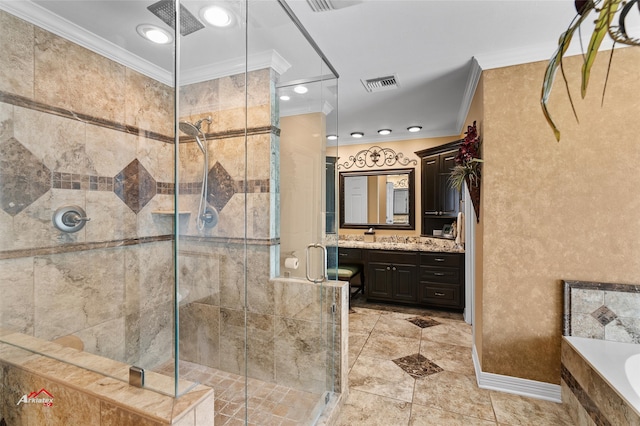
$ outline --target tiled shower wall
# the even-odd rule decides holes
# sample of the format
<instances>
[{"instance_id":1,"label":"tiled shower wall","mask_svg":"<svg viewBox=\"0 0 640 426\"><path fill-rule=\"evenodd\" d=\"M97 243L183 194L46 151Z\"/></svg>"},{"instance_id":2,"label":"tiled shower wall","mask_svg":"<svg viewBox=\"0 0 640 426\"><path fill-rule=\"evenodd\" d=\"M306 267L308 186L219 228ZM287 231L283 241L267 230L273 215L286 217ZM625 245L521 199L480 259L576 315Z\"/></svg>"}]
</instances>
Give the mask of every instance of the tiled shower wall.
<instances>
[{"instance_id":1,"label":"tiled shower wall","mask_svg":"<svg viewBox=\"0 0 640 426\"><path fill-rule=\"evenodd\" d=\"M0 12L0 172L0 290L0 317L2 326L47 340L71 334L81 338L87 351L129 363L150 366L162 361L172 341L172 224L169 216L155 215L151 211L172 209L173 173L172 116L173 94L169 87L4 12ZM78 233L61 233L52 224L53 211L65 205L79 205L92 220Z\"/></svg>"},{"instance_id":2,"label":"tiled shower wall","mask_svg":"<svg viewBox=\"0 0 640 426\"><path fill-rule=\"evenodd\" d=\"M173 210L173 91L166 86L63 39L0 11L0 100L0 277L0 318L2 326L48 340L69 334L80 336L87 351L150 369L171 357L173 292L172 215L161 213ZM310 283L269 280L277 273L279 240L279 123L275 92L276 72L266 69L247 74L248 103L245 108L245 75L231 76L180 88L182 119L192 122L210 116L213 123L204 126L210 155L208 201L220 213L218 226L198 232L195 225L203 158L194 142L180 145L180 254L181 358L236 373L244 371L244 307L248 310L248 363L250 376L301 388L325 390L326 371L334 362L326 349L339 330L326 321L332 299L339 306L343 290L325 289L323 293ZM54 209L68 203L83 206L91 220L79 233L67 234L57 231L50 222ZM307 367L296 371L287 367L294 363Z\"/></svg>"}]
</instances>

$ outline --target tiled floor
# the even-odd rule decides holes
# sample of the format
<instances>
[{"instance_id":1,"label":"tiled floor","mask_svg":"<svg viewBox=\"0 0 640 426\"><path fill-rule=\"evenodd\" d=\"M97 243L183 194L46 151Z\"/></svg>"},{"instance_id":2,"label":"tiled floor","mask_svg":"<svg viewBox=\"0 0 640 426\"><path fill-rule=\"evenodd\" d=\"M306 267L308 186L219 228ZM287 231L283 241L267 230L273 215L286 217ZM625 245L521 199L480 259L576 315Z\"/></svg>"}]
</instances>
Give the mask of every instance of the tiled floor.
<instances>
[{"instance_id":1,"label":"tiled floor","mask_svg":"<svg viewBox=\"0 0 640 426\"><path fill-rule=\"evenodd\" d=\"M207 385L213 388L215 392L215 426L240 426L245 425L244 418L248 417L248 424L254 426L295 426L312 424L312 419L315 419L320 410L320 395L301 391L251 378L245 383L245 377L200 365L181 361L180 366L181 378ZM248 405L245 409L245 390L248 394ZM168 370L172 370L172 365L167 365Z\"/></svg>"},{"instance_id":2,"label":"tiled floor","mask_svg":"<svg viewBox=\"0 0 640 426\"><path fill-rule=\"evenodd\" d=\"M387 307L383 305L372 308L359 307L354 304L349 319L349 382L350 394L342 410L338 425L350 426L373 425L395 426L408 425L466 426L471 425L515 425L556 426L573 424L561 404L481 389L477 388L471 353L471 326L464 322L461 315L442 312Z\"/></svg>"},{"instance_id":3,"label":"tiled floor","mask_svg":"<svg viewBox=\"0 0 640 426\"><path fill-rule=\"evenodd\" d=\"M471 355L471 326L465 323L460 314L384 305L374 305L355 300L349 318L349 394L338 420L339 426L416 426L423 425L446 426L501 425L561 426L573 424L561 404L481 389L477 387ZM248 425L267 426L311 425L320 409L320 395L303 392L255 379L248 379L248 405L245 409L245 378L241 376L182 361L181 366L181 378L212 386L215 391L215 426L242 426L248 414Z\"/></svg>"}]
</instances>

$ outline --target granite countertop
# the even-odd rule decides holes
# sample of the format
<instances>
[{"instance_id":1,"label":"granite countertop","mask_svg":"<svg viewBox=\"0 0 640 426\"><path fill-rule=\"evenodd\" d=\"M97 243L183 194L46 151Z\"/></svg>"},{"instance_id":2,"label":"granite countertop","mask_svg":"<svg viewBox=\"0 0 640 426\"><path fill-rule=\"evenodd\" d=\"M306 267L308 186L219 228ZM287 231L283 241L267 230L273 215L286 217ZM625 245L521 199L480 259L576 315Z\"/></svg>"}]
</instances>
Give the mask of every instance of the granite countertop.
<instances>
[{"instance_id":1,"label":"granite countertop","mask_svg":"<svg viewBox=\"0 0 640 426\"><path fill-rule=\"evenodd\" d=\"M361 236L356 236L349 235L340 237L337 243L338 247L389 250L436 252L464 253L464 246L456 244L454 240L440 238L420 237L383 237L375 242L364 242ZM327 245L336 245L336 240L331 241L327 241Z\"/></svg>"}]
</instances>

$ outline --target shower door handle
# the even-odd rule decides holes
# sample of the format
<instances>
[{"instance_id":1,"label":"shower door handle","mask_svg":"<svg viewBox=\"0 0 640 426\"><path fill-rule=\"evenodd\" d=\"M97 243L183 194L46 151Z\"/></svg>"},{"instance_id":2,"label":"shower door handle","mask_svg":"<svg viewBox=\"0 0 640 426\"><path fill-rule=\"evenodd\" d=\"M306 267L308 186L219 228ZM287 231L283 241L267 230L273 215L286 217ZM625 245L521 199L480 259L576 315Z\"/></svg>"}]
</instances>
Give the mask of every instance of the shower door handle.
<instances>
[{"instance_id":1,"label":"shower door handle","mask_svg":"<svg viewBox=\"0 0 640 426\"><path fill-rule=\"evenodd\" d=\"M306 277L308 281L316 283L321 283L326 280L327 274L327 250L325 246L321 244L317 243L315 244L311 244L306 247ZM311 250L313 249L321 249L322 251L323 260L321 276L318 278L312 278L310 275L310 268Z\"/></svg>"}]
</instances>

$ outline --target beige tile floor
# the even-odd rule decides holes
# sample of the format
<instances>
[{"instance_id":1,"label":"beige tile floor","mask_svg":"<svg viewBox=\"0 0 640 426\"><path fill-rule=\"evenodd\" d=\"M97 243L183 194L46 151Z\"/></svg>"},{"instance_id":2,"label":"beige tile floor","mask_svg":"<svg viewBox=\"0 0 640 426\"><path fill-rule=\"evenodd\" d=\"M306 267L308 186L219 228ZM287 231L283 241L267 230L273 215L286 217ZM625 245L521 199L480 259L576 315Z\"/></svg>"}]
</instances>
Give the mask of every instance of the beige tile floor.
<instances>
[{"instance_id":1,"label":"beige tile floor","mask_svg":"<svg viewBox=\"0 0 640 426\"><path fill-rule=\"evenodd\" d=\"M459 314L373 305L374 309L354 305L349 319L349 384L350 394L342 410L338 424L346 426L362 425L401 426L435 425L439 426L460 425L518 425L553 426L574 424L561 404L477 388L471 353L471 326L465 323ZM416 354L423 355L411 357L402 361L393 361ZM411 374L403 370L398 364L406 365ZM410 318L424 327L411 323Z\"/></svg>"},{"instance_id":2,"label":"beige tile floor","mask_svg":"<svg viewBox=\"0 0 640 426\"><path fill-rule=\"evenodd\" d=\"M180 374L182 379L200 383L212 387L215 392L215 426L244 426L246 417L250 426L295 426L312 424L322 407L320 395L302 391L251 378L245 381L245 377L185 361L180 361ZM158 371L169 375L173 368L172 364L168 364ZM248 403L245 407L245 401L248 397Z\"/></svg>"}]
</instances>

